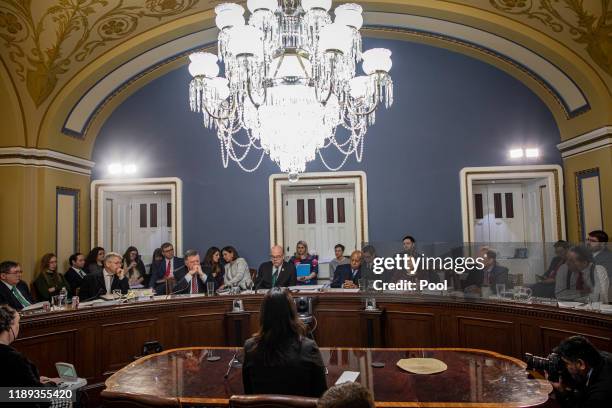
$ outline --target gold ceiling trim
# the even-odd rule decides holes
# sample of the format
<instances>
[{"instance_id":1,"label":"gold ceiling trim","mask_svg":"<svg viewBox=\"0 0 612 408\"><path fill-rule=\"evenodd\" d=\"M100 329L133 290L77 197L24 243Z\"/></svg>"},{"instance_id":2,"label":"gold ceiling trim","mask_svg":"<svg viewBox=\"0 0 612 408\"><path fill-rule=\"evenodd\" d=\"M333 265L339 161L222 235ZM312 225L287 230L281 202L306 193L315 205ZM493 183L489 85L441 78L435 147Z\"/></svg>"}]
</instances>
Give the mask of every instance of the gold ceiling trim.
<instances>
[{"instance_id":1,"label":"gold ceiling trim","mask_svg":"<svg viewBox=\"0 0 612 408\"><path fill-rule=\"evenodd\" d=\"M8 57L16 66L15 74L20 81L25 82L27 91L37 108L46 101L56 88L59 77L67 73L74 62L82 63L100 47L106 47L135 33L141 18L155 18L159 20L179 15L193 8L200 0L147 0L138 5L125 5L125 0L113 3L106 0L74 1L60 0L58 4L48 7L35 21L31 1L5 0L0 6L0 37L8 51Z\"/></svg>"}]
</instances>

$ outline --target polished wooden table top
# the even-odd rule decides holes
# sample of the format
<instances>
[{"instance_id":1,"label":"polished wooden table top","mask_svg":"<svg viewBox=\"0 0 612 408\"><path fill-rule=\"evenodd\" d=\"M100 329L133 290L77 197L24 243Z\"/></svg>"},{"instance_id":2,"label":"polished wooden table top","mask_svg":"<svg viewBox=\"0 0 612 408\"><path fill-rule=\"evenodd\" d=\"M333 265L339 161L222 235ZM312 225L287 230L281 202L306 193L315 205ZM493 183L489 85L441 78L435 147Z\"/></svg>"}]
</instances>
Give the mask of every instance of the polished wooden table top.
<instances>
[{"instance_id":1,"label":"polished wooden table top","mask_svg":"<svg viewBox=\"0 0 612 408\"><path fill-rule=\"evenodd\" d=\"M328 371L328 385L332 386L344 371L360 371L358 381L372 390L377 406L384 407L522 407L537 406L545 403L552 388L548 382L528 378L524 363L519 360L492 352L473 349L446 348L430 349L374 349L352 348L321 348L323 359ZM230 348L208 348L196 347L170 350L143 358L123 368L107 379L103 398L122 399L156 404L227 405L230 396L243 393L241 368L232 368L228 379L223 379L229 364L236 352L240 353L242 349ZM446 363L449 369L444 372L431 375L417 375L406 372L395 365L399 359L413 357L427 357L436 358ZM384 362L384 368L373 368L372 362ZM210 354L220 357L218 361L207 361Z\"/></svg>"}]
</instances>

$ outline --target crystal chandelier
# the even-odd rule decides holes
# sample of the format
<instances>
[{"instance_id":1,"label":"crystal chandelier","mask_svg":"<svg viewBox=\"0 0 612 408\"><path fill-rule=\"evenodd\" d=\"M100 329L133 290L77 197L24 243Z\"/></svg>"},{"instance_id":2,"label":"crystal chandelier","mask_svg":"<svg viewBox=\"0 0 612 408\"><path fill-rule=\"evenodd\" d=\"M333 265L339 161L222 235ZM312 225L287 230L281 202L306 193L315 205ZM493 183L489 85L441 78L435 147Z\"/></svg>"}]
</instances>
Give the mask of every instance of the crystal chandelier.
<instances>
[{"instance_id":1,"label":"crystal chandelier","mask_svg":"<svg viewBox=\"0 0 612 408\"><path fill-rule=\"evenodd\" d=\"M350 155L354 154L357 161L361 162L365 134L368 126L374 124L376 107L383 102L387 108L393 103L393 85L389 72L392 65L390 51L381 47L362 52L360 29L363 23L362 8L356 4L344 4L336 7L334 22L328 13L332 0L247 0L247 6L251 14L246 25L243 6L232 3L216 5L216 24L220 31L218 38L218 55L205 52L196 52L190 55L189 73L194 77L190 83L190 106L193 111L202 112L204 127L216 128L224 167L233 159L247 173L257 169L266 153L295 182L308 163L318 155L327 169L334 171L342 167ZM338 166L330 167L321 154L321 150L334 146L344 156ZM252 150L260 155L253 166L247 167L243 162ZM365 75L356 76L356 66L360 61ZM219 76L219 62L224 64L224 76ZM336 135L336 129L346 129L341 137Z\"/></svg>"}]
</instances>

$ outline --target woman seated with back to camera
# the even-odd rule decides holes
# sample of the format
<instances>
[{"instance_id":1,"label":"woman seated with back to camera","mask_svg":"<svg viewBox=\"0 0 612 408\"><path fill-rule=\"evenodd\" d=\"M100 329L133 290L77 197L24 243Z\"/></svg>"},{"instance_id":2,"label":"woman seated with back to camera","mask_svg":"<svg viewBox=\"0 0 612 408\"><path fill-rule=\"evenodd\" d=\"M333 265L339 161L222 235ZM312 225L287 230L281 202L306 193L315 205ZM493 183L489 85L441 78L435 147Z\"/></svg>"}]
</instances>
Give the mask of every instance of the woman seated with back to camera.
<instances>
[{"instance_id":1,"label":"woman seated with back to camera","mask_svg":"<svg viewBox=\"0 0 612 408\"><path fill-rule=\"evenodd\" d=\"M295 395L319 398L327 388L325 369L321 354L315 341L306 337L306 327L298 318L295 304L286 288L274 287L265 295L260 308L260 324L259 331L251 338L246 341L244 347L244 361L242 370L243 382L245 394L276 394Z\"/></svg>"},{"instance_id":2,"label":"woman seated with back to camera","mask_svg":"<svg viewBox=\"0 0 612 408\"><path fill-rule=\"evenodd\" d=\"M11 343L15 341L19 334L19 327L20 315L14 309L4 304L0 306L0 359L4 368L0 370L0 385L4 387L41 387L47 385L53 385L57 379L52 379L39 375L38 370L35 365L24 356L12 347Z\"/></svg>"},{"instance_id":3,"label":"woman seated with back to camera","mask_svg":"<svg viewBox=\"0 0 612 408\"><path fill-rule=\"evenodd\" d=\"M227 246L222 249L222 253L225 263L225 272L224 281L225 287L238 287L243 290L250 288L253 284L248 265L245 259L240 257L239 256L235 248L231 246Z\"/></svg>"}]
</instances>

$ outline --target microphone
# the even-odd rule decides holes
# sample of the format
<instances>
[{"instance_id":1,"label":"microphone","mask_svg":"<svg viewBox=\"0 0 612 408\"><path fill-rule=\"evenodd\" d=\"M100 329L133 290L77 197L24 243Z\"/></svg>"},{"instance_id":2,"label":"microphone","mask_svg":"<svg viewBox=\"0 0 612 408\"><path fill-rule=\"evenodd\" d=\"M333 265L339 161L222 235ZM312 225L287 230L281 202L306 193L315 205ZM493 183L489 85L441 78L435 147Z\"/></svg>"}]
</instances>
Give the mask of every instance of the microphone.
<instances>
[{"instance_id":1,"label":"microphone","mask_svg":"<svg viewBox=\"0 0 612 408\"><path fill-rule=\"evenodd\" d=\"M183 287L166 295L166 298L164 299L168 299L171 296L180 292L184 290L190 286L191 282L184 281L187 283L184 287ZM194 279L193 277L192 279ZM177 285L178 287L178 284Z\"/></svg>"},{"instance_id":2,"label":"microphone","mask_svg":"<svg viewBox=\"0 0 612 408\"><path fill-rule=\"evenodd\" d=\"M104 292L105 292L105 290L101 288L99 288L97 293L93 296L82 301L80 302L86 302L96 298Z\"/></svg>"}]
</instances>

